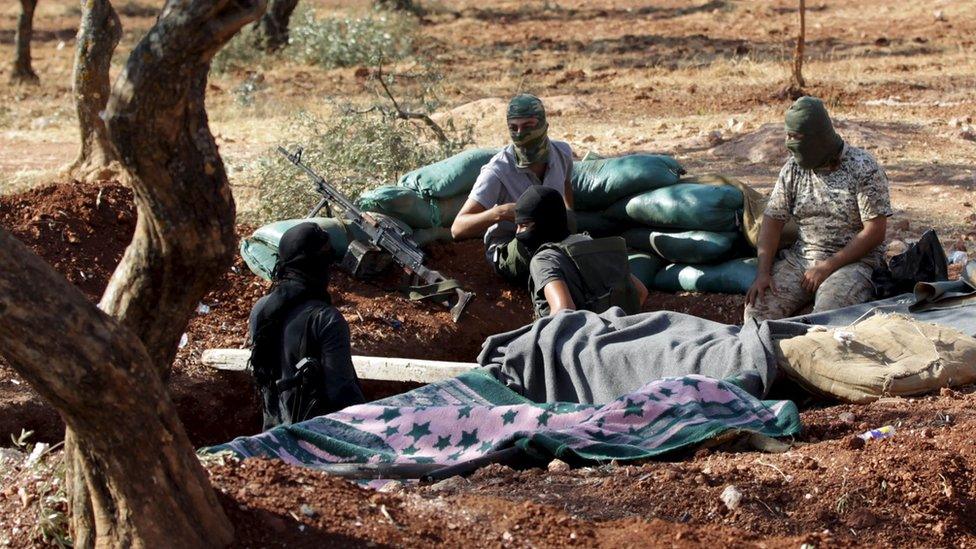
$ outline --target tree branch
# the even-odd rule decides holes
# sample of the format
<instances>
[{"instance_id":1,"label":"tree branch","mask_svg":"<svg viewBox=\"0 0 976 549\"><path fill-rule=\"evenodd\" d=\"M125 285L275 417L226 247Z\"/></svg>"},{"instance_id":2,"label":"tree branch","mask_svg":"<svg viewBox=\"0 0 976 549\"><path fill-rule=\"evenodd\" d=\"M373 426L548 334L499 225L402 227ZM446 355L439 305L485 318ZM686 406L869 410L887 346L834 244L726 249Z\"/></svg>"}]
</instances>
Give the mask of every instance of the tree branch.
<instances>
[{"instance_id":1,"label":"tree branch","mask_svg":"<svg viewBox=\"0 0 976 549\"><path fill-rule=\"evenodd\" d=\"M410 112L402 109L390 90L383 78L382 67L381 63L377 70L377 78L385 93L392 103L398 118L406 120L411 119L420 120L431 129L440 143L446 143L449 141L442 128L425 113Z\"/></svg>"}]
</instances>

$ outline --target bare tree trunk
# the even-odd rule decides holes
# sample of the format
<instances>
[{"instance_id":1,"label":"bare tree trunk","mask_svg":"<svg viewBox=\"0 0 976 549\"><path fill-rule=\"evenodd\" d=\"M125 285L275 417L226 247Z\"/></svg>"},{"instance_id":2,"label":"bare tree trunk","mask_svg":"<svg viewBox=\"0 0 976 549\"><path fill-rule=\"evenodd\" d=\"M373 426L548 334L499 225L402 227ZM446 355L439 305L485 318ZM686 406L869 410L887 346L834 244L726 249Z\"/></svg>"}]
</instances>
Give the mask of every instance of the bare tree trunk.
<instances>
[{"instance_id":1,"label":"bare tree trunk","mask_svg":"<svg viewBox=\"0 0 976 549\"><path fill-rule=\"evenodd\" d=\"M802 74L802 69L804 57L805 39L805 0L799 0L799 30L794 55L792 71L792 79L791 86L799 91L806 85Z\"/></svg>"},{"instance_id":2,"label":"bare tree trunk","mask_svg":"<svg viewBox=\"0 0 976 549\"><path fill-rule=\"evenodd\" d=\"M235 208L224 167L209 129L205 106L206 82L212 56L245 25L256 20L265 10L265 0L168 0L155 25L131 53L124 71L113 87L105 112L106 128L113 147L130 176L139 216L134 236L99 305L141 340L159 379L167 378L179 339L197 303L230 263L236 248ZM99 545L112 527L112 510L120 505L108 480L91 458L86 439L68 424L65 450L67 485L71 487L72 529L76 547ZM188 509L192 514L203 512L202 522L213 535L189 546L226 544L233 534L219 507L208 509ZM208 484L189 486L210 493ZM168 540L166 546L181 546Z\"/></svg>"},{"instance_id":3,"label":"bare tree trunk","mask_svg":"<svg viewBox=\"0 0 976 549\"><path fill-rule=\"evenodd\" d=\"M299 0L269 0L268 9L255 26L254 32L256 33L255 41L258 46L268 52L275 52L286 46L289 40L289 22L292 14Z\"/></svg>"},{"instance_id":4,"label":"bare tree trunk","mask_svg":"<svg viewBox=\"0 0 976 549\"><path fill-rule=\"evenodd\" d=\"M31 43L33 27L33 18L37 0L20 0L22 10L19 18L16 36L15 55L10 81L16 83L26 83L35 84L39 82L39 78L32 68L31 57Z\"/></svg>"},{"instance_id":5,"label":"bare tree trunk","mask_svg":"<svg viewBox=\"0 0 976 549\"><path fill-rule=\"evenodd\" d=\"M82 535L77 541L104 547L220 547L232 542L233 532L184 431L157 370L136 335L94 306L82 293L6 231L0 230L0 352L17 372L60 412L84 457L82 476L98 489L92 492L94 536ZM74 495L78 476L77 462L68 465L72 472L68 487Z\"/></svg>"},{"instance_id":6,"label":"bare tree trunk","mask_svg":"<svg viewBox=\"0 0 976 549\"><path fill-rule=\"evenodd\" d=\"M112 57L122 35L120 19L109 0L81 0L82 13L77 40L73 79L76 108L80 131L81 145L78 157L65 171L68 176L82 181L104 179L119 172L118 156L108 138L105 124L100 115L106 107L111 89L109 73Z\"/></svg>"}]
</instances>

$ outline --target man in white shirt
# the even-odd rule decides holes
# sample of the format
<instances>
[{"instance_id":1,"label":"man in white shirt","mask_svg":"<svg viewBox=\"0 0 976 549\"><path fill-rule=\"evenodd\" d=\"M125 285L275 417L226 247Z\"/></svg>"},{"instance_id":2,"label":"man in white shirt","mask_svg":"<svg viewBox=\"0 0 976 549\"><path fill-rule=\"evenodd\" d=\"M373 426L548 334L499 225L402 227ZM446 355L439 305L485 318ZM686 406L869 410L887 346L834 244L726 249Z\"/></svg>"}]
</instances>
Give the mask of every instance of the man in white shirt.
<instances>
[{"instance_id":1,"label":"man in white shirt","mask_svg":"<svg viewBox=\"0 0 976 549\"><path fill-rule=\"evenodd\" d=\"M535 185L551 187L560 193L568 210L572 210L573 198L571 178L573 161L571 148L566 142L549 140L545 109L540 99L530 94L520 94L510 101L506 116L512 143L497 154L483 168L465 203L452 225L451 230L455 240L483 236L486 248L486 258L499 274L514 283L523 283L527 280L531 255L515 238L515 203L525 190Z\"/></svg>"}]
</instances>

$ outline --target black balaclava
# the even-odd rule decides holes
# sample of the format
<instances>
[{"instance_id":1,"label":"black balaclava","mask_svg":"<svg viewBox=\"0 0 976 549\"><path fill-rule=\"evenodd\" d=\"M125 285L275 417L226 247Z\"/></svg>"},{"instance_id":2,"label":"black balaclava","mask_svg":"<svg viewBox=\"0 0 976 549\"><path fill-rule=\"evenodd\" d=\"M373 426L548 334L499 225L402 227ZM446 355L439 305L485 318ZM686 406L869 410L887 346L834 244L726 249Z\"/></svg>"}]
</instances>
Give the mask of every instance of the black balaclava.
<instances>
[{"instance_id":1,"label":"black balaclava","mask_svg":"<svg viewBox=\"0 0 976 549\"><path fill-rule=\"evenodd\" d=\"M801 168L809 170L820 168L829 163L839 153L843 146L843 141L836 133L823 102L819 99L807 95L796 100L787 111L785 119L785 126L787 131L803 135L802 139L794 139L787 137L786 145Z\"/></svg>"},{"instance_id":2,"label":"black balaclava","mask_svg":"<svg viewBox=\"0 0 976 549\"><path fill-rule=\"evenodd\" d=\"M333 253L328 232L313 222L303 222L287 230L282 236L279 242L278 257L272 278L277 282L286 279L297 280L314 287L319 286L324 289L328 285L331 266L334 260Z\"/></svg>"},{"instance_id":3,"label":"black balaclava","mask_svg":"<svg viewBox=\"0 0 976 549\"><path fill-rule=\"evenodd\" d=\"M522 194L516 203L515 210L515 223L520 224L535 223L532 228L517 233L516 237L532 254L541 246L547 243L558 242L566 238L570 233L568 226L567 214L563 199L559 192L552 188L539 185L533 185Z\"/></svg>"}]
</instances>

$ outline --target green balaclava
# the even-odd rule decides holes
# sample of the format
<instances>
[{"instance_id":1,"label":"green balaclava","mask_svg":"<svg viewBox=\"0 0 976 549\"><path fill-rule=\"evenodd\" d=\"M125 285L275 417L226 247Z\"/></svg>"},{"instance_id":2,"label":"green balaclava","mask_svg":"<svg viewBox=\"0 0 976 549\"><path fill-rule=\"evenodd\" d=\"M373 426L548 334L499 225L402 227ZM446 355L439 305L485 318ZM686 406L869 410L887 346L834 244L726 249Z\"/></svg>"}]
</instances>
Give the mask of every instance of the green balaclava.
<instances>
[{"instance_id":1,"label":"green balaclava","mask_svg":"<svg viewBox=\"0 0 976 549\"><path fill-rule=\"evenodd\" d=\"M786 146L801 168L809 170L823 167L839 153L843 145L843 141L835 131L823 102L819 99L807 95L796 100L786 112L785 123L786 131L803 135L801 139L794 139L787 137Z\"/></svg>"},{"instance_id":2,"label":"green balaclava","mask_svg":"<svg viewBox=\"0 0 976 549\"><path fill-rule=\"evenodd\" d=\"M539 98L530 94L519 94L509 102L506 119L510 120L516 118L536 118L539 122L535 128L516 132L510 130L510 135L513 143L517 167L526 169L530 164L547 161L549 151L548 126L544 106Z\"/></svg>"}]
</instances>

